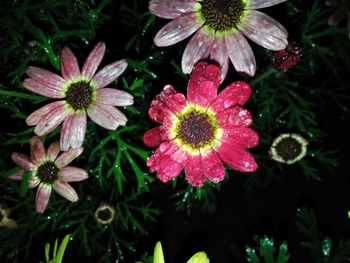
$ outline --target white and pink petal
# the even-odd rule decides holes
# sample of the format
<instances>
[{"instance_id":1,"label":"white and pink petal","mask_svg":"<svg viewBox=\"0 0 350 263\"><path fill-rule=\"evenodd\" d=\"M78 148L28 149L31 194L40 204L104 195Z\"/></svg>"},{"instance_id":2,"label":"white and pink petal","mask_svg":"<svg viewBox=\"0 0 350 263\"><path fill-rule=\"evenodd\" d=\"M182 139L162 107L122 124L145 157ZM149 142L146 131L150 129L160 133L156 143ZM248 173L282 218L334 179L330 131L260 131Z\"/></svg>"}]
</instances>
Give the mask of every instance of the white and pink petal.
<instances>
[{"instance_id":1,"label":"white and pink petal","mask_svg":"<svg viewBox=\"0 0 350 263\"><path fill-rule=\"evenodd\" d=\"M35 165L32 159L28 156L20 153L15 152L11 154L11 158L17 165L26 170L33 170L35 167Z\"/></svg>"},{"instance_id":2,"label":"white and pink petal","mask_svg":"<svg viewBox=\"0 0 350 263\"><path fill-rule=\"evenodd\" d=\"M36 211L39 213L43 213L46 209L50 198L52 187L52 186L47 184L41 183L38 188L36 195L36 202L35 200Z\"/></svg>"},{"instance_id":3,"label":"white and pink petal","mask_svg":"<svg viewBox=\"0 0 350 263\"><path fill-rule=\"evenodd\" d=\"M63 98L64 96L62 89L59 89L48 86L40 82L34 80L30 78L26 78L23 82L23 86L27 89L37 94L50 98Z\"/></svg>"},{"instance_id":4,"label":"white and pink petal","mask_svg":"<svg viewBox=\"0 0 350 263\"><path fill-rule=\"evenodd\" d=\"M282 50L287 46L288 42L287 38L288 34L287 30L278 22L269 16L259 11L255 10L245 11L244 18L244 22L239 26L239 30L247 37L261 46L267 49L275 51Z\"/></svg>"},{"instance_id":5,"label":"white and pink petal","mask_svg":"<svg viewBox=\"0 0 350 263\"><path fill-rule=\"evenodd\" d=\"M60 105L48 113L42 118L40 120L37 124L34 130L35 134L39 136L45 135L48 134L58 127L63 121L70 113L69 112L65 107L64 105Z\"/></svg>"},{"instance_id":6,"label":"white and pink petal","mask_svg":"<svg viewBox=\"0 0 350 263\"><path fill-rule=\"evenodd\" d=\"M134 99L132 95L124 91L119 90L110 88L102 88L97 90L96 95L96 101L97 103L110 105L117 106L128 106L133 104L134 103Z\"/></svg>"},{"instance_id":7,"label":"white and pink petal","mask_svg":"<svg viewBox=\"0 0 350 263\"><path fill-rule=\"evenodd\" d=\"M67 81L58 75L47 70L32 66L29 66L26 72L34 81L41 83L49 88L52 88L58 90L62 90L62 88L66 82Z\"/></svg>"},{"instance_id":8,"label":"white and pink petal","mask_svg":"<svg viewBox=\"0 0 350 263\"><path fill-rule=\"evenodd\" d=\"M98 42L94 47L85 61L82 70L81 74L85 77L89 79L89 80L92 79L97 70L97 69L101 62L104 56L106 48L105 43L101 42Z\"/></svg>"},{"instance_id":9,"label":"white and pink petal","mask_svg":"<svg viewBox=\"0 0 350 263\"><path fill-rule=\"evenodd\" d=\"M84 180L88 178L88 175L86 171L80 168L70 166L66 166L62 168L61 168L58 175L59 175L59 180L63 181L64 182L75 182Z\"/></svg>"},{"instance_id":10,"label":"white and pink petal","mask_svg":"<svg viewBox=\"0 0 350 263\"><path fill-rule=\"evenodd\" d=\"M96 73L92 79L97 85L97 88L103 88L110 84L111 83L116 79L124 72L128 65L125 59L121 59L123 60L118 60L106 66Z\"/></svg>"},{"instance_id":11,"label":"white and pink petal","mask_svg":"<svg viewBox=\"0 0 350 263\"><path fill-rule=\"evenodd\" d=\"M99 104L97 104L89 108L87 112L89 117L96 123L102 127L107 129L109 130L113 130L117 129L118 126L126 124L127 120L126 116L119 110L113 106L109 105Z\"/></svg>"},{"instance_id":12,"label":"white and pink petal","mask_svg":"<svg viewBox=\"0 0 350 263\"><path fill-rule=\"evenodd\" d=\"M31 158L36 165L41 164L45 161L46 157L46 153L43 142L41 141L39 137L35 136L34 136L30 139L31 153Z\"/></svg>"},{"instance_id":13,"label":"white and pink petal","mask_svg":"<svg viewBox=\"0 0 350 263\"><path fill-rule=\"evenodd\" d=\"M151 0L149 3L149 10L155 15L159 17L170 19L173 19L183 14L193 11L193 7L196 2L196 0Z\"/></svg>"},{"instance_id":14,"label":"white and pink petal","mask_svg":"<svg viewBox=\"0 0 350 263\"><path fill-rule=\"evenodd\" d=\"M68 183L57 180L53 185L54 190L59 194L68 200L72 202L74 202L78 201L78 196L76 192Z\"/></svg>"},{"instance_id":15,"label":"white and pink petal","mask_svg":"<svg viewBox=\"0 0 350 263\"><path fill-rule=\"evenodd\" d=\"M53 142L49 147L47 151L47 158L52 161L55 161L60 151L60 143L58 142Z\"/></svg>"},{"instance_id":16,"label":"white and pink petal","mask_svg":"<svg viewBox=\"0 0 350 263\"><path fill-rule=\"evenodd\" d=\"M257 9L264 8L268 7L273 6L286 1L287 0L250 0L245 2L248 4L246 5L245 9Z\"/></svg>"},{"instance_id":17,"label":"white and pink petal","mask_svg":"<svg viewBox=\"0 0 350 263\"><path fill-rule=\"evenodd\" d=\"M78 157L83 151L84 150L83 147L81 147L77 149L72 149L72 148L65 152L64 152L56 159L55 164L56 164L58 168L62 168L69 164L72 161Z\"/></svg>"},{"instance_id":18,"label":"white and pink petal","mask_svg":"<svg viewBox=\"0 0 350 263\"><path fill-rule=\"evenodd\" d=\"M66 103L63 101L55 101L44 106L35 111L27 117L26 121L27 125L32 126L37 125L40 120L46 115L54 110L59 107L61 107Z\"/></svg>"},{"instance_id":19,"label":"white and pink petal","mask_svg":"<svg viewBox=\"0 0 350 263\"><path fill-rule=\"evenodd\" d=\"M76 57L72 51L67 47L65 47L61 52L61 73L64 78L68 80L69 79L74 79L80 76L80 70L78 62Z\"/></svg>"},{"instance_id":20,"label":"white and pink petal","mask_svg":"<svg viewBox=\"0 0 350 263\"><path fill-rule=\"evenodd\" d=\"M173 20L164 26L156 35L154 39L155 45L162 47L169 46L177 43L183 40L191 35L196 31L202 26L203 22L198 21L197 15L193 12L187 13L177 17Z\"/></svg>"}]
</instances>

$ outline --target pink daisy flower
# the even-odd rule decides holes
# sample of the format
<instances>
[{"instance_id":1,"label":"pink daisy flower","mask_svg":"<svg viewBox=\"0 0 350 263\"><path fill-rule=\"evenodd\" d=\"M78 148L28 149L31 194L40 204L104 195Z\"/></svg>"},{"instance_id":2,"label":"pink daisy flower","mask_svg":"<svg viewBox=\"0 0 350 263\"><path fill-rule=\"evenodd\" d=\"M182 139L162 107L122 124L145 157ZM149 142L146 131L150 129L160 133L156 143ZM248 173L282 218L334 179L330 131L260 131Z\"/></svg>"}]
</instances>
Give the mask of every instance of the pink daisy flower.
<instances>
[{"instance_id":1,"label":"pink daisy flower","mask_svg":"<svg viewBox=\"0 0 350 263\"><path fill-rule=\"evenodd\" d=\"M27 124L31 126L36 126L34 132L39 136L45 135L51 132L63 122L60 138L60 146L62 151L67 151L70 147L77 149L82 146L85 135L87 120L87 115L95 122L106 129L115 130L118 126L126 124L127 120L126 116L118 109L114 106L127 106L133 104L133 96L123 91L104 87L111 83L123 73L127 66L127 62L124 59L116 61L106 66L96 73L97 69L101 62L104 56L106 47L104 43L99 42L93 49L86 60L81 71L76 58L72 51L67 47L62 50L61 55L61 71L62 77L46 70L32 66L28 68L26 72L30 78L25 79L23 83L24 87L36 93L49 98L62 99L66 99L50 103L32 113L26 120Z\"/></svg>"},{"instance_id":2,"label":"pink daisy flower","mask_svg":"<svg viewBox=\"0 0 350 263\"><path fill-rule=\"evenodd\" d=\"M78 200L77 192L68 184L71 182L82 181L88 177L87 173L85 170L67 165L84 151L82 147L75 149L70 149L59 156L60 149L59 142L51 143L46 154L44 145L38 136L33 136L30 141L31 151L31 156L29 156L16 152L11 155L12 160L23 169L10 176L9 178L15 180L23 180L24 169L31 171L29 182L29 189L38 186L35 203L37 213L43 213L46 208L53 188L56 192L70 201L75 202Z\"/></svg>"},{"instance_id":3,"label":"pink daisy flower","mask_svg":"<svg viewBox=\"0 0 350 263\"><path fill-rule=\"evenodd\" d=\"M285 1L286 0L151 0L149 3L149 10L157 16L164 18L173 20L164 26L157 34L154 39L155 44L160 47L169 46L181 41L194 33L194 35L187 45L183 54L182 61L182 69L184 73L190 73L194 65L200 60L209 57L219 63L222 68L221 79L224 80L227 72L230 59L235 68L238 72L253 76L256 70L256 63L254 55L250 46L245 37L245 36L267 49L277 51L285 48L287 44L287 38L288 34L285 28L275 20L256 9L272 6Z\"/></svg>"},{"instance_id":4,"label":"pink daisy flower","mask_svg":"<svg viewBox=\"0 0 350 263\"><path fill-rule=\"evenodd\" d=\"M159 146L153 155L146 161L152 172L157 172L157 176L161 181L166 182L178 176L184 168L187 181L196 188L205 184L206 178L215 183L223 181L225 172L223 162L227 164L236 170L244 172L254 172L258 167L254 159L245 149L258 145L258 134L247 126L252 125L252 118L249 112L241 107L249 98L251 91L249 85L242 81L234 82L217 95L218 88L220 81L220 67L213 65L209 65L202 61L195 66L190 78L187 91L187 99L182 93L177 93L171 85L165 86L162 92L152 102L149 111L149 115L152 120L163 125L149 130L144 136L144 143L151 147Z\"/></svg>"}]
</instances>

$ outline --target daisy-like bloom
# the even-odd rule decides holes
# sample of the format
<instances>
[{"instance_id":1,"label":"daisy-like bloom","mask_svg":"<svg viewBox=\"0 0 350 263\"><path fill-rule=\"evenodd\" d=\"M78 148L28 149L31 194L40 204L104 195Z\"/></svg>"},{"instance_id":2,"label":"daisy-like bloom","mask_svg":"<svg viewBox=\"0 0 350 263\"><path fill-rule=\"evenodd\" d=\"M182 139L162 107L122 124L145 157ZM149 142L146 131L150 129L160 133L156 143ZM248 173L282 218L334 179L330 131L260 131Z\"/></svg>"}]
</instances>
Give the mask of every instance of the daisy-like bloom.
<instances>
[{"instance_id":1,"label":"daisy-like bloom","mask_svg":"<svg viewBox=\"0 0 350 263\"><path fill-rule=\"evenodd\" d=\"M241 107L249 98L251 91L249 85L242 81L234 82L217 95L218 88L220 81L220 68L215 65L209 65L205 62L200 62L195 66L190 78L187 91L187 99L182 93L177 93L171 85L165 86L163 91L152 102L149 111L149 115L152 120L163 125L149 130L144 136L144 143L151 147L159 146L153 155L148 159L147 164L153 172L157 172L157 176L161 181L166 182L178 176L184 167L187 181L194 187L201 187L205 182L207 178L216 184L224 179L225 170L222 161L236 170L246 172L254 172L258 167L254 159L244 148L251 148L258 144L258 134L247 126L252 125L252 118L249 112Z\"/></svg>"},{"instance_id":2,"label":"daisy-like bloom","mask_svg":"<svg viewBox=\"0 0 350 263\"><path fill-rule=\"evenodd\" d=\"M101 224L108 224L112 222L115 217L115 208L107 203L101 203L99 207L96 210L94 215L97 222Z\"/></svg>"},{"instance_id":3,"label":"daisy-like bloom","mask_svg":"<svg viewBox=\"0 0 350 263\"><path fill-rule=\"evenodd\" d=\"M26 120L27 124L31 126L36 126L34 132L39 136L45 135L51 132L63 122L60 138L60 146L62 151L66 151L70 148L77 149L82 146L85 135L87 120L87 115L95 122L106 129L115 130L118 126L126 124L127 120L126 116L118 109L114 106L127 106L133 104L133 96L123 91L105 87L111 83L123 73L127 66L127 62L124 59L116 61L106 66L96 73L97 69L101 62L104 56L106 47L104 43L99 42L93 49L86 60L81 71L76 58L72 51L67 47L62 50L61 55L61 71L62 77L46 70L31 66L26 71L30 78L25 79L23 83L24 87L36 93L49 98L60 99L65 98L65 100L61 100L48 104L32 113Z\"/></svg>"},{"instance_id":4,"label":"daisy-like bloom","mask_svg":"<svg viewBox=\"0 0 350 263\"><path fill-rule=\"evenodd\" d=\"M11 208L8 208L4 205L0 203L0 227L15 228L17 228L17 222L9 217L10 214L12 210Z\"/></svg>"},{"instance_id":5,"label":"daisy-like bloom","mask_svg":"<svg viewBox=\"0 0 350 263\"><path fill-rule=\"evenodd\" d=\"M334 8L335 9L331 16L330 16L328 20L328 24L332 26L338 25L343 19L347 18L347 24L348 36L350 39L350 1L348 0L326 0L326 5L327 5Z\"/></svg>"},{"instance_id":6,"label":"daisy-like bloom","mask_svg":"<svg viewBox=\"0 0 350 263\"><path fill-rule=\"evenodd\" d=\"M253 76L256 70L256 64L255 57L250 46L245 37L245 36L267 49L276 51L284 49L288 43L287 38L288 34L285 28L279 23L257 9L273 6L286 0L151 0L149 4L149 10L154 14L160 17L173 20L164 26L156 35L154 41L157 46L170 46L186 38L195 33L187 45L182 58L182 69L184 73L190 73L194 65L200 60L209 57L219 63L222 68L221 78L224 80L228 69L230 59L233 65L238 72Z\"/></svg>"},{"instance_id":7,"label":"daisy-like bloom","mask_svg":"<svg viewBox=\"0 0 350 263\"><path fill-rule=\"evenodd\" d=\"M153 258L153 263L165 263L164 256L161 243L162 242L158 241L155 246ZM201 251L194 254L187 262L188 263L209 263L210 261L205 252Z\"/></svg>"},{"instance_id":8,"label":"daisy-like bloom","mask_svg":"<svg viewBox=\"0 0 350 263\"><path fill-rule=\"evenodd\" d=\"M35 204L37 213L42 213L45 211L51 194L52 188L59 194L72 202L76 202L78 198L77 194L73 188L69 185L69 182L74 182L81 181L87 178L89 176L85 170L67 165L76 158L83 152L83 148L71 149L59 155L60 151L59 141L51 144L46 152L42 141L37 136L33 136L30 141L31 151L31 156L29 156L16 152L11 155L12 160L22 169L10 176L9 178L15 180L22 180L25 170L30 170L29 187L30 188L38 187Z\"/></svg>"},{"instance_id":9,"label":"daisy-like bloom","mask_svg":"<svg viewBox=\"0 0 350 263\"><path fill-rule=\"evenodd\" d=\"M289 164L293 164L303 158L307 154L307 149L308 141L298 134L292 133L285 133L281 134L274 139L270 148L269 152L271 159L282 163Z\"/></svg>"}]
</instances>

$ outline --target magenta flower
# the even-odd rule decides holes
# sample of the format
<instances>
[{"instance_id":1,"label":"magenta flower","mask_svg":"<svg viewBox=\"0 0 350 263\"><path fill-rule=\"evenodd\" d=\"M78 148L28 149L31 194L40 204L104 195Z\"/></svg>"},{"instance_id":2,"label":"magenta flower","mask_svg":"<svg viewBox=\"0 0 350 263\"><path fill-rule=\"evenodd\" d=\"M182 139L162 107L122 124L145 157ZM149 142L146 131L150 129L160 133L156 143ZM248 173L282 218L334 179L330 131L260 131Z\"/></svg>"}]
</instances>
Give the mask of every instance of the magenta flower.
<instances>
[{"instance_id":1,"label":"magenta flower","mask_svg":"<svg viewBox=\"0 0 350 263\"><path fill-rule=\"evenodd\" d=\"M223 162L227 164L236 170L244 172L254 172L258 167L254 159L245 149L258 145L258 134L247 126L252 125L252 118L249 112L241 107L249 98L251 91L249 85L242 81L234 82L217 95L218 88L220 81L220 67L213 65L209 65L204 62L200 62L194 68L189 81L187 93L187 99L182 93L177 93L171 85L165 86L162 92L152 102L149 111L149 115L152 120L163 125L149 130L144 136L144 143L151 147L160 146L146 163L152 172L157 172L157 176L161 181L166 182L178 176L182 169L185 169L186 179L194 187L200 187L205 183L206 178L215 183L223 181L225 172Z\"/></svg>"},{"instance_id":2,"label":"magenta flower","mask_svg":"<svg viewBox=\"0 0 350 263\"><path fill-rule=\"evenodd\" d=\"M224 80L227 72L230 59L235 68L239 72L244 73L250 76L254 76L256 69L256 63L254 55L249 44L244 36L248 38L267 49L277 51L285 48L287 44L287 38L288 34L285 28L279 23L270 17L256 9L272 6L285 1L286 0L151 0L149 4L149 8L152 13L162 18L173 19L170 23L166 24L155 36L154 41L157 46L170 46L186 38L196 32L187 45L182 58L182 69L184 73L190 73L194 65L200 60L209 57L213 60L217 61L222 67L221 79Z\"/></svg>"},{"instance_id":3,"label":"magenta flower","mask_svg":"<svg viewBox=\"0 0 350 263\"><path fill-rule=\"evenodd\" d=\"M14 153L10 156L14 162L23 169L10 176L9 178L15 180L23 180L24 169L31 171L29 182L29 189L38 186L36 197L36 211L39 213L43 213L46 208L53 188L56 192L70 201L75 202L78 200L77 192L68 184L71 182L82 181L88 177L87 173L85 170L67 165L84 151L82 147L75 149L70 149L59 156L60 149L59 142L51 143L46 154L43 143L37 136L33 136L30 141L31 149L31 157L20 153Z\"/></svg>"},{"instance_id":4,"label":"magenta flower","mask_svg":"<svg viewBox=\"0 0 350 263\"><path fill-rule=\"evenodd\" d=\"M24 87L38 94L51 98L65 99L48 104L32 113L26 120L27 124L31 126L36 126L34 132L39 136L45 135L51 132L63 122L60 138L60 146L62 151L67 151L70 147L77 149L82 146L85 135L87 120L86 114L95 122L106 129L115 130L118 126L126 124L127 120L126 116L118 109L114 106L125 106L134 104L132 95L120 90L105 87L111 83L123 73L127 66L126 60L118 60L106 66L97 73L95 72L103 59L106 47L104 43L99 42L93 49L86 60L81 71L76 58L70 49L66 47L62 50L61 57L61 71L62 77L43 69L35 67L29 67L26 72L30 77L24 80Z\"/></svg>"}]
</instances>

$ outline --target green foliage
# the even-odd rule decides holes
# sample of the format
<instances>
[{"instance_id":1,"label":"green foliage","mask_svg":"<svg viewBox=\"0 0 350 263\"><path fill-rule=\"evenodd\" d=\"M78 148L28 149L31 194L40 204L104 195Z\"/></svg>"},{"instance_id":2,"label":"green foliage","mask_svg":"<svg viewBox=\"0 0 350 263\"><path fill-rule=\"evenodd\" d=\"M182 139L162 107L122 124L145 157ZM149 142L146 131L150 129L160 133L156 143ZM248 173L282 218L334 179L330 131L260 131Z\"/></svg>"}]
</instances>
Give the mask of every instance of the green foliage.
<instances>
[{"instance_id":1,"label":"green foliage","mask_svg":"<svg viewBox=\"0 0 350 263\"><path fill-rule=\"evenodd\" d=\"M70 238L70 234L67 234L63 239L60 244L59 247L58 246L58 239L55 240L54 246L52 252L52 259L50 256L50 243L46 243L45 246L45 257L46 263L60 263L62 262L65 251L66 248ZM58 251L57 250L57 246L58 248Z\"/></svg>"},{"instance_id":2,"label":"green foliage","mask_svg":"<svg viewBox=\"0 0 350 263\"><path fill-rule=\"evenodd\" d=\"M310 252L311 256L311 261L317 263L328 262L337 263L341 263L346 262L350 260L350 239L346 239L344 242L341 238L336 248L332 250L333 244L332 239L326 236L319 231L317 220L315 213L312 209L308 209L304 207L299 209L297 216L298 217L297 226L299 230L303 237L302 246L306 248Z\"/></svg>"},{"instance_id":3,"label":"green foliage","mask_svg":"<svg viewBox=\"0 0 350 263\"><path fill-rule=\"evenodd\" d=\"M246 251L248 256L247 258L248 262L253 263L284 263L288 262L289 258L288 251L288 247L286 242L283 242L279 247L278 253L276 257L275 255L277 250L275 247L273 238L267 238L269 237L265 236L259 239L259 243L257 249L246 247ZM255 251L257 250L258 252Z\"/></svg>"}]
</instances>

